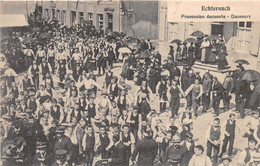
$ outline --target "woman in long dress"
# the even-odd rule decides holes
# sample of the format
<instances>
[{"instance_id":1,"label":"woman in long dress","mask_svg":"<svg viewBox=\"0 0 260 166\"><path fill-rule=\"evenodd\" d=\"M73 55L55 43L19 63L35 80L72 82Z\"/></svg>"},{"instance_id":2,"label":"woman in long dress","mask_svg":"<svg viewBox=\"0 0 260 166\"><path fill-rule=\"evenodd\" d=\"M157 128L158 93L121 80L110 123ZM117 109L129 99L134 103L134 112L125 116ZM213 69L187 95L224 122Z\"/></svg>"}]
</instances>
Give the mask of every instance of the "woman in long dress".
<instances>
[{"instance_id":1,"label":"woman in long dress","mask_svg":"<svg viewBox=\"0 0 260 166\"><path fill-rule=\"evenodd\" d=\"M179 63L180 63L182 59L182 55L180 54L182 54L182 50L180 46L182 44L178 43L177 42L176 56L176 62Z\"/></svg>"},{"instance_id":2,"label":"woman in long dress","mask_svg":"<svg viewBox=\"0 0 260 166\"><path fill-rule=\"evenodd\" d=\"M189 46L188 51L187 63L190 67L191 66L194 64L195 54L195 47L193 47L193 43L190 43L190 48Z\"/></svg>"},{"instance_id":3,"label":"woman in long dress","mask_svg":"<svg viewBox=\"0 0 260 166\"><path fill-rule=\"evenodd\" d=\"M210 47L211 48L210 51L210 55L208 59L209 64L210 63L214 63L213 64L216 62L217 48L216 40L214 39L213 38L212 43Z\"/></svg>"},{"instance_id":4,"label":"woman in long dress","mask_svg":"<svg viewBox=\"0 0 260 166\"><path fill-rule=\"evenodd\" d=\"M208 58L207 55L207 47L211 46L210 45L210 44L209 40L208 40L204 38L202 43L201 46L201 61L202 63L206 63Z\"/></svg>"},{"instance_id":5,"label":"woman in long dress","mask_svg":"<svg viewBox=\"0 0 260 166\"><path fill-rule=\"evenodd\" d=\"M205 49L206 49L206 64L209 60L209 58L211 51L210 44L211 46L211 44L209 39L204 40L207 42L207 45Z\"/></svg>"}]
</instances>

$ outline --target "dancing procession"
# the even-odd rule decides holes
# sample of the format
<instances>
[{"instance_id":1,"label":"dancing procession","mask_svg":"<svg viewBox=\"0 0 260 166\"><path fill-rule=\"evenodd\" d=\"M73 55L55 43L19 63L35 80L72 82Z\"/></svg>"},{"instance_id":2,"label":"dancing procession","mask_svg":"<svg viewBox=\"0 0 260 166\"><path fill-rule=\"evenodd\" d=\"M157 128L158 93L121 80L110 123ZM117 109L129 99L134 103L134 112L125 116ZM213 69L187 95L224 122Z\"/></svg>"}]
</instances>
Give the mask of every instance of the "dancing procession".
<instances>
[{"instance_id":1,"label":"dancing procession","mask_svg":"<svg viewBox=\"0 0 260 166\"><path fill-rule=\"evenodd\" d=\"M129 36L125 33L113 31L94 26L88 21L69 27L54 19L50 20L39 18L34 13L28 16L28 26L13 29L1 37L0 77L1 85L1 112L0 125L1 160L0 165L7 166L112 166L229 166L260 166L260 151L259 147L260 139L259 127L260 99L260 73L250 68L249 62L243 59L238 59L234 62L228 62L228 53L223 35L209 35L197 30L184 40L175 39L170 44L166 54L159 48L156 42L148 39ZM216 70L195 68L195 64L216 66ZM229 63L236 63L236 69L229 68Z\"/></svg>"}]
</instances>

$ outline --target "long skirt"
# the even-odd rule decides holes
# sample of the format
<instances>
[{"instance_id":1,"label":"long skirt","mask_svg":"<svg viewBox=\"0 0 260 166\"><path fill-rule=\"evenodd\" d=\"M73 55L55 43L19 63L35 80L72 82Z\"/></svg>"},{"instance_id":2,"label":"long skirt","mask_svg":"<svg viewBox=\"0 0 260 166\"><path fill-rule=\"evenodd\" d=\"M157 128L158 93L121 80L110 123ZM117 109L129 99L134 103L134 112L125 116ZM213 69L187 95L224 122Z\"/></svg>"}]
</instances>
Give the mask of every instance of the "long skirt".
<instances>
[{"instance_id":1,"label":"long skirt","mask_svg":"<svg viewBox=\"0 0 260 166\"><path fill-rule=\"evenodd\" d=\"M209 54L208 62L213 63L217 62L216 61L216 53L211 51L210 52L210 56Z\"/></svg>"},{"instance_id":2,"label":"long skirt","mask_svg":"<svg viewBox=\"0 0 260 166\"><path fill-rule=\"evenodd\" d=\"M204 48L202 49L201 50L201 62L206 62L206 49Z\"/></svg>"}]
</instances>

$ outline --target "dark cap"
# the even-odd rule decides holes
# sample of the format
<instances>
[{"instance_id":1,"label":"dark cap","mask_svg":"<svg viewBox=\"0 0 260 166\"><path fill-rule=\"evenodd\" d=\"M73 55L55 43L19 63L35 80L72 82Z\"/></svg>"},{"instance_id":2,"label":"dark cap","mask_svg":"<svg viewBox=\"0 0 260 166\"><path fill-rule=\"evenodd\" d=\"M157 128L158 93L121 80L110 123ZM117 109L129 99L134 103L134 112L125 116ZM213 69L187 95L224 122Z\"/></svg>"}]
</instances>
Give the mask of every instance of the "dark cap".
<instances>
[{"instance_id":1,"label":"dark cap","mask_svg":"<svg viewBox=\"0 0 260 166\"><path fill-rule=\"evenodd\" d=\"M36 142L37 149L38 148L43 148L47 147L47 142Z\"/></svg>"},{"instance_id":2,"label":"dark cap","mask_svg":"<svg viewBox=\"0 0 260 166\"><path fill-rule=\"evenodd\" d=\"M172 142L175 143L180 143L181 141L181 137L177 134L175 134L172 138Z\"/></svg>"},{"instance_id":3,"label":"dark cap","mask_svg":"<svg viewBox=\"0 0 260 166\"><path fill-rule=\"evenodd\" d=\"M42 114L49 113L49 111L48 110L44 110L43 109Z\"/></svg>"},{"instance_id":4,"label":"dark cap","mask_svg":"<svg viewBox=\"0 0 260 166\"><path fill-rule=\"evenodd\" d=\"M58 149L58 151L57 149L55 153L57 157L58 156L63 156L67 155L68 151L67 153L67 150L63 149Z\"/></svg>"},{"instance_id":5,"label":"dark cap","mask_svg":"<svg viewBox=\"0 0 260 166\"><path fill-rule=\"evenodd\" d=\"M204 151L204 147L201 145L198 145L194 148L200 149L203 153Z\"/></svg>"},{"instance_id":6,"label":"dark cap","mask_svg":"<svg viewBox=\"0 0 260 166\"><path fill-rule=\"evenodd\" d=\"M64 133L64 132L66 128L63 126L59 126L56 131L56 133Z\"/></svg>"},{"instance_id":7,"label":"dark cap","mask_svg":"<svg viewBox=\"0 0 260 166\"><path fill-rule=\"evenodd\" d=\"M222 159L222 163L224 160L228 160L230 163L232 161L230 157L226 154L224 155L223 155L221 159Z\"/></svg>"},{"instance_id":8,"label":"dark cap","mask_svg":"<svg viewBox=\"0 0 260 166\"><path fill-rule=\"evenodd\" d=\"M116 80L114 81L117 82L118 78L117 76L113 76L112 79Z\"/></svg>"}]
</instances>

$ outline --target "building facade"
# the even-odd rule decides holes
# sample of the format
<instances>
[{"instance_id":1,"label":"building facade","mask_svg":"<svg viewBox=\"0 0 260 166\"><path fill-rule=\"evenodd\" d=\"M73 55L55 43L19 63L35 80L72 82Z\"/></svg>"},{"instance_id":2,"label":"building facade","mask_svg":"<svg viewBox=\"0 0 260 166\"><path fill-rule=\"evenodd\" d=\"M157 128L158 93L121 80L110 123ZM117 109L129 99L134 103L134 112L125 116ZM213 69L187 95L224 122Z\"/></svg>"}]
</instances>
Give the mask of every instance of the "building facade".
<instances>
[{"instance_id":1,"label":"building facade","mask_svg":"<svg viewBox=\"0 0 260 166\"><path fill-rule=\"evenodd\" d=\"M55 18L61 23L70 27L71 25L79 24L85 20L89 21L97 28L102 28L104 31L108 28L113 31L122 32L126 33L129 35L134 35L137 37L142 37L154 39L158 39L158 30L157 26L158 22L158 2L156 1L149 2L145 1L120 1L102 0L97 1L39 1L38 3L39 7L42 11L43 17L51 20ZM145 27L144 33L139 33L141 27ZM143 7L147 7L147 10L143 10Z\"/></svg>"},{"instance_id":2,"label":"building facade","mask_svg":"<svg viewBox=\"0 0 260 166\"><path fill-rule=\"evenodd\" d=\"M26 16L35 11L35 6L36 2L34 1L0 1L0 14L5 15L9 15L22 14Z\"/></svg>"},{"instance_id":3,"label":"building facade","mask_svg":"<svg viewBox=\"0 0 260 166\"><path fill-rule=\"evenodd\" d=\"M121 31L121 26L119 20L125 17L125 16L120 9L120 2L118 1L113 2L109 1L43 1L39 3L42 7L43 13L43 17L51 20L55 18L62 24L69 26L69 27L76 24L81 24L85 20L89 21L97 28L103 28L101 29L109 28L114 31Z\"/></svg>"},{"instance_id":4,"label":"building facade","mask_svg":"<svg viewBox=\"0 0 260 166\"><path fill-rule=\"evenodd\" d=\"M219 34L223 36L227 46L227 50L232 50L238 52L249 53L256 56L260 54L260 22L244 22L246 21L240 22L168 22L167 15L167 2L160 2L159 5L158 16L159 14L159 41L171 41L177 39L183 40L189 37L192 32L197 31L201 31L205 34L212 35L219 35Z\"/></svg>"}]
</instances>

